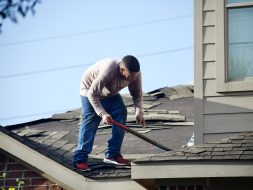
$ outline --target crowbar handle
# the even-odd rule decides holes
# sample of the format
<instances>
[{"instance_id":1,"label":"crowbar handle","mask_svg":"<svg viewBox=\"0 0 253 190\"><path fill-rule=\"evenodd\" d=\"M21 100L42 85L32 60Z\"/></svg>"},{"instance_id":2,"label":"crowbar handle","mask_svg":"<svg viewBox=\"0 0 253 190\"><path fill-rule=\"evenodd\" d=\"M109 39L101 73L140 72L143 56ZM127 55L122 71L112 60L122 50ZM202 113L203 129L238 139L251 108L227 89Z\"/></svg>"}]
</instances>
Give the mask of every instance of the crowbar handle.
<instances>
[{"instance_id":1,"label":"crowbar handle","mask_svg":"<svg viewBox=\"0 0 253 190\"><path fill-rule=\"evenodd\" d=\"M173 150L169 148L145 136L139 133L134 130L133 130L126 126L121 124L122 123L115 122L117 121L112 120L111 123L116 126L123 129L128 132L148 142L151 144L152 144L164 150L168 151L172 151Z\"/></svg>"}]
</instances>

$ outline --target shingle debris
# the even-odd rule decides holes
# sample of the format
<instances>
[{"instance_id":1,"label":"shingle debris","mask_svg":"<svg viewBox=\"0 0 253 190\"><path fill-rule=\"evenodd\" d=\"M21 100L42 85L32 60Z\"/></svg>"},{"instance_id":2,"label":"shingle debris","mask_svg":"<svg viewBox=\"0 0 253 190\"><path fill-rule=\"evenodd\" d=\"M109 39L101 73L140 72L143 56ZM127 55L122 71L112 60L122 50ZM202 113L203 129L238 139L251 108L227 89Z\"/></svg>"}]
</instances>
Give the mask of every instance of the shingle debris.
<instances>
[{"instance_id":1,"label":"shingle debris","mask_svg":"<svg viewBox=\"0 0 253 190\"><path fill-rule=\"evenodd\" d=\"M193 126L195 122L191 121L187 121L186 116L182 115L179 110L157 109L157 108L161 103L158 98L164 97L168 98L172 100L188 97L193 97L193 85L179 85L174 87L169 88L169 87L158 89L154 91L147 93L143 93L143 98L144 104L143 104L145 120L147 124L147 128L144 130L137 125L132 125L136 122L135 113L135 109L132 98L129 94L123 94L122 97L125 104L128 112L127 121L127 126L130 127L137 128L136 130L141 133L145 133L149 132L153 130L169 128L173 126ZM101 121L99 128L100 131L109 127L108 125L104 125ZM80 125L82 118L80 117L79 125ZM107 132L104 134L108 134ZM98 134L102 134L104 133L100 133Z\"/></svg>"},{"instance_id":2,"label":"shingle debris","mask_svg":"<svg viewBox=\"0 0 253 190\"><path fill-rule=\"evenodd\" d=\"M135 113L135 109L134 104L132 98L129 94L122 94L122 98L126 107L128 112L127 121L127 125L130 127L134 127L138 132L143 133L147 133L153 130L162 129L166 128L163 126L167 126L167 129L173 126L193 126L195 122L191 121L186 121L186 116L182 115L179 110L157 109L155 108L161 104L158 98L164 97L173 100L188 97L193 97L193 85L178 85L173 87L167 87L158 89L151 92L145 93L143 95L143 100L144 104L143 105L146 123L147 123L147 127L145 130L138 126L132 126L136 122ZM77 120L79 119L79 123L78 126L80 126L82 119L81 108L77 108L79 109L72 110L65 113L60 113L52 115L52 119L60 120L62 122ZM107 136L108 131L101 132L104 129L110 128L112 126L106 125L101 122L99 127L98 134L102 135L106 134Z\"/></svg>"},{"instance_id":3,"label":"shingle debris","mask_svg":"<svg viewBox=\"0 0 253 190\"><path fill-rule=\"evenodd\" d=\"M171 100L187 97L192 97L194 92L194 89L192 85L176 85L178 86L170 87L171 88L167 87L158 89L154 91L149 92L149 93L151 96L159 98L160 97L166 97L170 99Z\"/></svg>"}]
</instances>

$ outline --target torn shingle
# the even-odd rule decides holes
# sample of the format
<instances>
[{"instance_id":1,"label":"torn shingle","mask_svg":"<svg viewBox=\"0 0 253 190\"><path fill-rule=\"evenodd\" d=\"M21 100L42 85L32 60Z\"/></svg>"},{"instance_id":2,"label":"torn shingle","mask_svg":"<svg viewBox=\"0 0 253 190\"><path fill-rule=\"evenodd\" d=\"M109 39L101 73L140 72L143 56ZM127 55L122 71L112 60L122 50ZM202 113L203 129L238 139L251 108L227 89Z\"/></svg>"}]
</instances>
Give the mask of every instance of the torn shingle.
<instances>
[{"instance_id":1,"label":"torn shingle","mask_svg":"<svg viewBox=\"0 0 253 190\"><path fill-rule=\"evenodd\" d=\"M162 92L159 91L157 92L150 93L150 95L156 98L166 97L164 96L166 95Z\"/></svg>"},{"instance_id":2,"label":"torn shingle","mask_svg":"<svg viewBox=\"0 0 253 190\"><path fill-rule=\"evenodd\" d=\"M16 133L20 136L33 137L38 137L46 131L38 130L31 129L28 127L27 126L24 130L20 130Z\"/></svg>"},{"instance_id":3,"label":"torn shingle","mask_svg":"<svg viewBox=\"0 0 253 190\"><path fill-rule=\"evenodd\" d=\"M149 109L157 106L161 104L162 103L155 101L157 102L148 103L150 104L144 103L143 105L143 109Z\"/></svg>"},{"instance_id":4,"label":"torn shingle","mask_svg":"<svg viewBox=\"0 0 253 190\"><path fill-rule=\"evenodd\" d=\"M147 113L149 114L145 114L145 116L144 116L146 121L155 121L153 120L158 121L185 121L186 117L181 115L167 114L163 114L151 113ZM128 115L127 117L127 121L130 122L135 122L136 120L135 115Z\"/></svg>"},{"instance_id":5,"label":"torn shingle","mask_svg":"<svg viewBox=\"0 0 253 190\"><path fill-rule=\"evenodd\" d=\"M202 148L203 149L199 148L190 148L188 149L184 150L186 149L182 150L182 151L186 153L198 154L201 153L206 152L206 150Z\"/></svg>"},{"instance_id":6,"label":"torn shingle","mask_svg":"<svg viewBox=\"0 0 253 190\"><path fill-rule=\"evenodd\" d=\"M190 89L183 85L178 85L174 87L172 87L176 92L176 94L170 96L169 98L172 100L182 98L188 97L192 97L193 95L193 93Z\"/></svg>"}]
</instances>

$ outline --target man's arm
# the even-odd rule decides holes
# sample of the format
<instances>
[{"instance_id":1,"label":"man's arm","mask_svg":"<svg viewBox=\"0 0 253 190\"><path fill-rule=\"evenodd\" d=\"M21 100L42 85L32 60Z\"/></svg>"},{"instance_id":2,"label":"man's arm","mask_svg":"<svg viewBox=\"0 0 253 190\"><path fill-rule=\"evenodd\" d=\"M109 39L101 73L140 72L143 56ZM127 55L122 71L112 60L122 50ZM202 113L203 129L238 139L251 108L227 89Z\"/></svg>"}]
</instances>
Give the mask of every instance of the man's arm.
<instances>
[{"instance_id":1,"label":"man's arm","mask_svg":"<svg viewBox=\"0 0 253 190\"><path fill-rule=\"evenodd\" d=\"M104 123L109 124L112 119L111 117L106 111L101 104L99 97L100 97L100 94L105 87L106 80L101 73L92 83L92 84L89 89L87 93L87 96L92 106L97 114L98 115L101 117L102 117Z\"/></svg>"},{"instance_id":2,"label":"man's arm","mask_svg":"<svg viewBox=\"0 0 253 190\"><path fill-rule=\"evenodd\" d=\"M142 83L141 72L140 72L136 80L135 80L128 86L129 90L130 93L133 99L134 104L136 108L136 114L135 112L136 118L137 123L141 124L143 126L141 127L146 127L145 119L144 118L143 113L143 105L142 88Z\"/></svg>"},{"instance_id":3,"label":"man's arm","mask_svg":"<svg viewBox=\"0 0 253 190\"><path fill-rule=\"evenodd\" d=\"M100 100L99 101L100 93L104 87L104 81L99 77L97 77L92 83L87 93L87 96L96 113L101 117L107 113L102 106Z\"/></svg>"}]
</instances>

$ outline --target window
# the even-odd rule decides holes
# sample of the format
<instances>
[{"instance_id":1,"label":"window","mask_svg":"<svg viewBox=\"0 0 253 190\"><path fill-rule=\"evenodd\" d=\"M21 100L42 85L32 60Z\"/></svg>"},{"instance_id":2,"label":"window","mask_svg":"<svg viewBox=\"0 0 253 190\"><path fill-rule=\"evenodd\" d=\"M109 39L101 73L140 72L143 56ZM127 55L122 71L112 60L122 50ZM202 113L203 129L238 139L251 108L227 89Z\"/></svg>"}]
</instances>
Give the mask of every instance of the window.
<instances>
[{"instance_id":1,"label":"window","mask_svg":"<svg viewBox=\"0 0 253 190\"><path fill-rule=\"evenodd\" d=\"M216 12L217 10L216 27L217 31L216 35L217 63L217 91L220 92L245 91L253 91L253 23L253 0L216 0Z\"/></svg>"},{"instance_id":2,"label":"window","mask_svg":"<svg viewBox=\"0 0 253 190\"><path fill-rule=\"evenodd\" d=\"M227 13L228 21L227 25L228 35L228 50L227 54L228 60L227 59L228 68L228 72L227 81L236 81L249 80L253 78L253 7L246 7L238 8L236 5L235 8L231 2L237 2L234 0L227 0Z\"/></svg>"}]
</instances>

